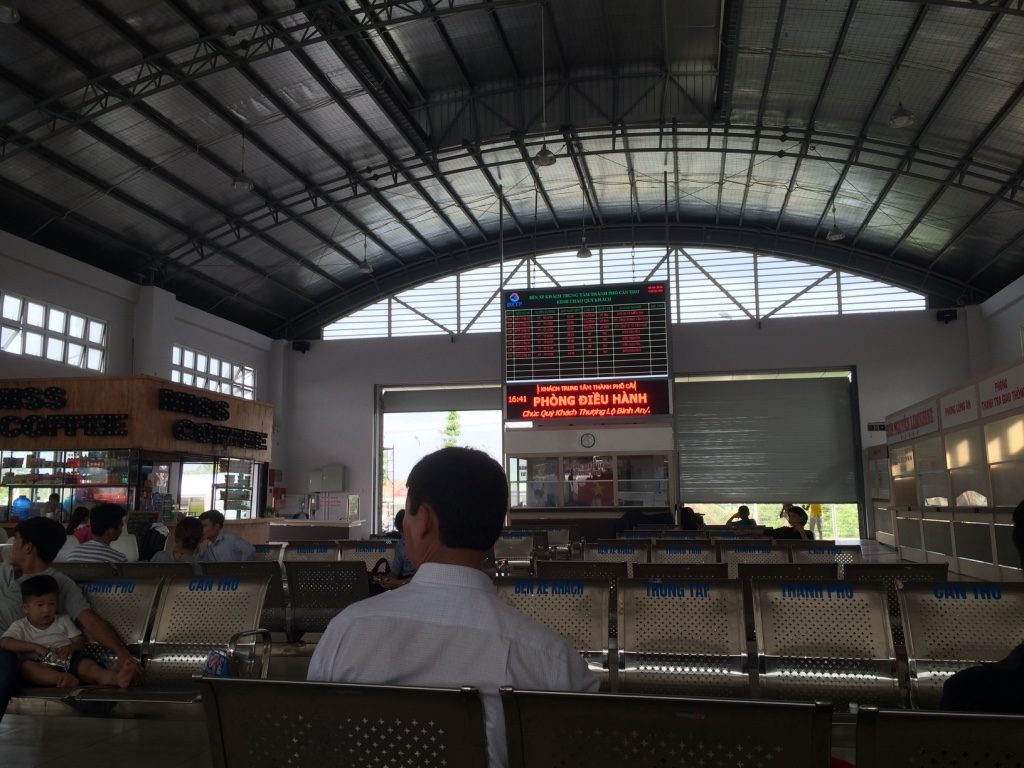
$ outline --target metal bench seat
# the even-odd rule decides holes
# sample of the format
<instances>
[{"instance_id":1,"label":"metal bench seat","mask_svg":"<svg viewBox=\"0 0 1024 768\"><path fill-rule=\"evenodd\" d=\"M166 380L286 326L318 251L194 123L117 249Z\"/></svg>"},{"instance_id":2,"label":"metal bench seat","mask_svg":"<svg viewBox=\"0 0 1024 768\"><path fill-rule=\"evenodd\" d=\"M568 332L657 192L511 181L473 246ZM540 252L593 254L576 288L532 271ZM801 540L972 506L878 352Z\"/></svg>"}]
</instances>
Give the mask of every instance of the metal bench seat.
<instances>
[{"instance_id":1,"label":"metal bench seat","mask_svg":"<svg viewBox=\"0 0 1024 768\"><path fill-rule=\"evenodd\" d=\"M724 563L701 563L653 562L651 563L634 563L633 570L634 578L646 580L691 581L722 580L728 578L728 565Z\"/></svg>"},{"instance_id":2,"label":"metal bench seat","mask_svg":"<svg viewBox=\"0 0 1024 768\"><path fill-rule=\"evenodd\" d=\"M901 710L882 710L866 706L858 711L856 730L857 768L917 768L921 766L976 766L980 768L1007 768L1024 764L1024 716Z\"/></svg>"},{"instance_id":3,"label":"metal bench seat","mask_svg":"<svg viewBox=\"0 0 1024 768\"><path fill-rule=\"evenodd\" d=\"M831 700L840 711L853 704L903 705L887 611L884 586L877 584L851 584L847 582L763 582L755 579L752 584L758 653L758 691L763 699Z\"/></svg>"},{"instance_id":4,"label":"metal bench seat","mask_svg":"<svg viewBox=\"0 0 1024 768\"><path fill-rule=\"evenodd\" d=\"M747 697L752 693L749 673L740 584L735 581L647 581L634 579L620 582L618 589L619 652L618 675L618 690L625 692L668 693L679 695L707 695Z\"/></svg>"},{"instance_id":5,"label":"metal bench seat","mask_svg":"<svg viewBox=\"0 0 1024 768\"><path fill-rule=\"evenodd\" d=\"M839 567L839 576L842 578L846 564L861 562L862 552L859 544L838 544L834 541L825 540L819 541L794 541L788 541L792 563L836 563Z\"/></svg>"},{"instance_id":6,"label":"metal bench seat","mask_svg":"<svg viewBox=\"0 0 1024 768\"><path fill-rule=\"evenodd\" d=\"M282 558L284 562L293 562L328 561L335 562L340 559L340 544L336 541L331 540L327 541L314 541L290 543L284 547Z\"/></svg>"},{"instance_id":7,"label":"metal bench seat","mask_svg":"<svg viewBox=\"0 0 1024 768\"><path fill-rule=\"evenodd\" d=\"M498 595L510 605L539 622L564 638L582 657L591 671L599 680L604 690L610 690L614 682L614 670L611 665L614 660L609 650L609 632L611 589L609 580L600 578L529 578L501 577L494 580Z\"/></svg>"},{"instance_id":8,"label":"metal bench seat","mask_svg":"<svg viewBox=\"0 0 1024 768\"><path fill-rule=\"evenodd\" d=\"M831 710L825 705L807 703L685 698L613 694L518 691L509 688L501 690L509 752L509 768L608 766L785 766L789 768L817 768L828 765L831 741Z\"/></svg>"},{"instance_id":9,"label":"metal bench seat","mask_svg":"<svg viewBox=\"0 0 1024 768\"><path fill-rule=\"evenodd\" d=\"M488 763L482 705L478 691L472 688L450 689L203 678L198 681L209 727L213 768L281 768L285 766L395 766L425 768L484 768Z\"/></svg>"},{"instance_id":10,"label":"metal bench seat","mask_svg":"<svg viewBox=\"0 0 1024 768\"><path fill-rule=\"evenodd\" d=\"M590 562L625 562L627 566L627 574L631 575L632 564L636 562L644 563L649 562L649 542L640 540L609 539L586 543L583 548L583 561Z\"/></svg>"},{"instance_id":11,"label":"metal bench seat","mask_svg":"<svg viewBox=\"0 0 1024 768\"><path fill-rule=\"evenodd\" d=\"M652 544L650 552L650 563L718 563L718 555L716 546L710 540L688 539L658 539Z\"/></svg>"},{"instance_id":12,"label":"metal bench seat","mask_svg":"<svg viewBox=\"0 0 1024 768\"><path fill-rule=\"evenodd\" d=\"M904 622L912 703L921 709L937 708L945 681L956 672L981 663L999 661L1021 642L1021 623L1024 616L1024 584L1016 583L961 582L941 583L931 584L906 583L898 593Z\"/></svg>"},{"instance_id":13,"label":"metal bench seat","mask_svg":"<svg viewBox=\"0 0 1024 768\"><path fill-rule=\"evenodd\" d=\"M892 629L894 645L899 648L905 646L902 617L898 596L898 585L908 583L926 583L943 582L947 580L948 563L931 563L927 564L907 563L850 563L843 568L843 580L858 582L880 583L885 587L888 610Z\"/></svg>"},{"instance_id":14,"label":"metal bench seat","mask_svg":"<svg viewBox=\"0 0 1024 768\"><path fill-rule=\"evenodd\" d=\"M719 540L717 544L719 551L719 561L729 564L729 572L730 578L738 578L738 563L790 563L789 548L769 538L742 538L738 539Z\"/></svg>"},{"instance_id":15,"label":"metal bench seat","mask_svg":"<svg viewBox=\"0 0 1024 768\"><path fill-rule=\"evenodd\" d=\"M306 632L323 632L332 618L348 605L369 595L367 570L363 561L333 562L301 561L288 561L287 556L284 564L287 578L288 594L292 612L289 624L289 640L298 640Z\"/></svg>"},{"instance_id":16,"label":"metal bench seat","mask_svg":"<svg viewBox=\"0 0 1024 768\"><path fill-rule=\"evenodd\" d=\"M394 559L396 544L395 540L389 539L385 540L343 540L339 542L340 548L340 561L355 561L363 563L366 571L371 571L382 557L390 564Z\"/></svg>"},{"instance_id":17,"label":"metal bench seat","mask_svg":"<svg viewBox=\"0 0 1024 768\"><path fill-rule=\"evenodd\" d=\"M276 560L263 561L255 560L240 562L211 562L202 564L202 575L218 578L249 576L265 579L267 583L267 590L259 620L258 626L271 632L288 633L287 600L281 566Z\"/></svg>"}]
</instances>

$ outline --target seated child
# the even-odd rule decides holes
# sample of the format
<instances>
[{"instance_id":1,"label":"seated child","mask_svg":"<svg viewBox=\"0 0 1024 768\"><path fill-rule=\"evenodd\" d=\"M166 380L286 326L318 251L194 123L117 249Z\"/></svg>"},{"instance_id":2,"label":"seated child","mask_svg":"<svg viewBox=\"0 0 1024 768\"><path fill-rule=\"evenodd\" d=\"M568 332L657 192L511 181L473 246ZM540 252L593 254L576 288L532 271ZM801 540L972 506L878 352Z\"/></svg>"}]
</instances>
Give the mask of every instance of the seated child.
<instances>
[{"instance_id":1,"label":"seated child","mask_svg":"<svg viewBox=\"0 0 1024 768\"><path fill-rule=\"evenodd\" d=\"M13 622L0 638L0 649L18 653L19 667L23 679L35 685L65 688L75 687L81 682L128 688L132 683L130 665L125 665L117 672L106 668L81 653L85 646L85 638L69 616L57 613L59 586L52 576L43 574L28 578L21 582L22 608L25 618Z\"/></svg>"}]
</instances>

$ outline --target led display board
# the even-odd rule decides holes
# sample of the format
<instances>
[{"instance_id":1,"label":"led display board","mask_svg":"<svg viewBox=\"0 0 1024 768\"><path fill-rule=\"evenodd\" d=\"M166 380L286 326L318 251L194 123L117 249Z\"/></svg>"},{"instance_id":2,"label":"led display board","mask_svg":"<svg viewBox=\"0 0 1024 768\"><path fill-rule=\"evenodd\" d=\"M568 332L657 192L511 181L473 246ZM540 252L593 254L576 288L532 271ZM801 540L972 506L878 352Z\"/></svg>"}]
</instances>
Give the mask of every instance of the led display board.
<instances>
[{"instance_id":1,"label":"led display board","mask_svg":"<svg viewBox=\"0 0 1024 768\"><path fill-rule=\"evenodd\" d=\"M503 292L503 330L507 420L616 419L670 414L668 294L666 282L536 289Z\"/></svg>"}]
</instances>

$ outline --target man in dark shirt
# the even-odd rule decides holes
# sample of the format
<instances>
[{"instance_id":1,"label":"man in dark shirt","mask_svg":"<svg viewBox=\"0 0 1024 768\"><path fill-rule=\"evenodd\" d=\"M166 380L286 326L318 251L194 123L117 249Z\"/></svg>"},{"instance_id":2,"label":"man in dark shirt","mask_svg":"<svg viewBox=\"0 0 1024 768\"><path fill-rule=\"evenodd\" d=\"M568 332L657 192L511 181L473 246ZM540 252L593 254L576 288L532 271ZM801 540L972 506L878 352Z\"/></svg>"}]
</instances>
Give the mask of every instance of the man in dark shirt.
<instances>
[{"instance_id":1,"label":"man in dark shirt","mask_svg":"<svg viewBox=\"0 0 1024 768\"><path fill-rule=\"evenodd\" d=\"M808 519L808 515L806 511L797 505L791 505L786 511L787 526L771 529L767 532L770 537L778 539L811 540L814 538L813 533L805 529Z\"/></svg>"},{"instance_id":2,"label":"man in dark shirt","mask_svg":"<svg viewBox=\"0 0 1024 768\"><path fill-rule=\"evenodd\" d=\"M726 520L726 525L735 528L753 528L757 527L757 523L750 517L750 511L748 505L741 505L736 512Z\"/></svg>"},{"instance_id":3,"label":"man in dark shirt","mask_svg":"<svg viewBox=\"0 0 1024 768\"><path fill-rule=\"evenodd\" d=\"M997 713L1024 714L1024 642L1014 649L1002 661L967 668L951 676L944 685L940 708L946 710ZM1013 516L1013 541L1024 563L1024 500L1015 509Z\"/></svg>"}]
</instances>

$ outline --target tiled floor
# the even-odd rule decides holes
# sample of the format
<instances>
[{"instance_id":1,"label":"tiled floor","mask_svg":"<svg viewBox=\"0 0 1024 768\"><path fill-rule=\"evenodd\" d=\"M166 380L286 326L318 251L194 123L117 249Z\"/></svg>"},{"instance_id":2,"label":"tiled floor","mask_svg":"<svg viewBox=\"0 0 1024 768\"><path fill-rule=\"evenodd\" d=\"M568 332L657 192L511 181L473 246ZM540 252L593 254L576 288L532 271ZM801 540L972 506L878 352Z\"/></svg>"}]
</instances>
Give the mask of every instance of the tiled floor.
<instances>
[{"instance_id":1,"label":"tiled floor","mask_svg":"<svg viewBox=\"0 0 1024 768\"><path fill-rule=\"evenodd\" d=\"M213 768L205 722L180 722L156 720L130 720L75 717L7 715L0 722L0 765L4 768L52 768L72 766L79 768L205 768Z\"/></svg>"},{"instance_id":2,"label":"tiled floor","mask_svg":"<svg viewBox=\"0 0 1024 768\"><path fill-rule=\"evenodd\" d=\"M0 723L0 768L54 768L68 766L80 768L212 768L206 724L201 721L180 721L51 716L6 715ZM899 558L894 551L873 541L863 541L862 546L865 562L898 562Z\"/></svg>"}]
</instances>

